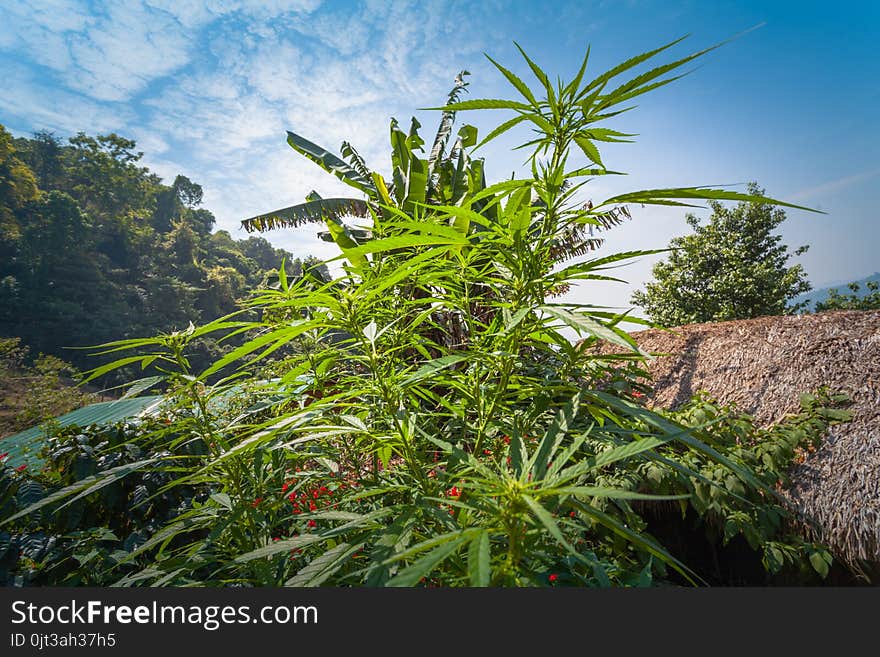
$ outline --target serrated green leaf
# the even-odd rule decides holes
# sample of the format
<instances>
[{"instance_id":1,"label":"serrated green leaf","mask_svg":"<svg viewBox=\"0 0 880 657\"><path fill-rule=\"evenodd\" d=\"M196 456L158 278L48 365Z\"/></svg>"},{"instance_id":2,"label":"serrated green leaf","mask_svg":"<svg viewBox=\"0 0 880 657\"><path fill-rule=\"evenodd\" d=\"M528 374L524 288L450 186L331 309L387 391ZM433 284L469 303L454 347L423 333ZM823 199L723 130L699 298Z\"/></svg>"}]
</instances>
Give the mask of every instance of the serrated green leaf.
<instances>
[{"instance_id":1,"label":"serrated green leaf","mask_svg":"<svg viewBox=\"0 0 880 657\"><path fill-rule=\"evenodd\" d=\"M394 587L410 587L416 585L434 569L459 549L463 543L469 540L469 536L461 536L439 545L411 565L405 568L387 582L385 586Z\"/></svg>"},{"instance_id":2,"label":"serrated green leaf","mask_svg":"<svg viewBox=\"0 0 880 657\"><path fill-rule=\"evenodd\" d=\"M491 581L490 554L490 542L488 532L484 530L477 535L470 543L468 555L468 573L471 587L485 587L489 586Z\"/></svg>"},{"instance_id":3,"label":"serrated green leaf","mask_svg":"<svg viewBox=\"0 0 880 657\"><path fill-rule=\"evenodd\" d=\"M575 136L576 143L587 157L591 161L604 168L604 166L601 160L599 152L595 145L590 140L590 139L582 135Z\"/></svg>"},{"instance_id":4,"label":"serrated green leaf","mask_svg":"<svg viewBox=\"0 0 880 657\"><path fill-rule=\"evenodd\" d=\"M425 109L436 110L459 111L485 109L509 109L525 111L532 110L529 105L515 101L496 99L477 99L473 100L461 101L442 107L425 108Z\"/></svg>"},{"instance_id":5,"label":"serrated green leaf","mask_svg":"<svg viewBox=\"0 0 880 657\"><path fill-rule=\"evenodd\" d=\"M299 571L296 575L285 582L285 586L292 587L316 587L322 584L344 566L353 554L363 547L363 543L352 546L347 543L343 542L314 559Z\"/></svg>"}]
</instances>

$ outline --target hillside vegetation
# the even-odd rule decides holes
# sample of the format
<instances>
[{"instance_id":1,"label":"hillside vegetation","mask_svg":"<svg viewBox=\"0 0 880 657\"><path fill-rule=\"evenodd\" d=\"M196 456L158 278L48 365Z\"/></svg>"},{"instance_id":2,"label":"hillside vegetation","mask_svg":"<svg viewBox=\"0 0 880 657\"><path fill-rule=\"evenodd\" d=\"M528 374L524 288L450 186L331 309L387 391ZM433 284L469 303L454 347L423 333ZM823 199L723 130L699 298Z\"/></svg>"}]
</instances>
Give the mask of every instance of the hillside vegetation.
<instances>
[{"instance_id":1,"label":"hillside vegetation","mask_svg":"<svg viewBox=\"0 0 880 657\"><path fill-rule=\"evenodd\" d=\"M95 367L96 359L66 347L89 346L113 339L156 334L186 327L191 322L207 321L235 310L237 302L292 256L259 237L236 241L224 230L214 231L215 216L202 206L202 187L181 175L169 186L140 162L143 153L135 151L135 142L113 134L94 137L81 133L64 143L50 133L38 133L32 138L15 138L0 124L0 336L19 336L32 353L58 356L81 368ZM204 341L200 348L205 358L220 351L216 344Z\"/></svg>"},{"instance_id":2,"label":"hillside vegetation","mask_svg":"<svg viewBox=\"0 0 880 657\"><path fill-rule=\"evenodd\" d=\"M0 338L0 439L100 399L93 389L87 390L77 385L75 368L57 357L40 354L31 358L28 348L22 346L20 338Z\"/></svg>"}]
</instances>

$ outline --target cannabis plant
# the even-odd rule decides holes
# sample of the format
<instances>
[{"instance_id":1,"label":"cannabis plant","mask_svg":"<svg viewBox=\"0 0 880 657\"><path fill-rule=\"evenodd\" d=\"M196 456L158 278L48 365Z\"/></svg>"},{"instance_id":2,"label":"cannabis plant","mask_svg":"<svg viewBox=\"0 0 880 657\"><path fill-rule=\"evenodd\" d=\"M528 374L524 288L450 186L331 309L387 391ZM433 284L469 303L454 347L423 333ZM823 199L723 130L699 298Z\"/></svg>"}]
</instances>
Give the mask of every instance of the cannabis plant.
<instances>
[{"instance_id":1,"label":"cannabis plant","mask_svg":"<svg viewBox=\"0 0 880 657\"><path fill-rule=\"evenodd\" d=\"M176 478L160 492L179 486L201 487L206 493L119 561L119 584L177 584L459 586L632 585L663 581L699 583L702 578L650 534L642 510L658 503L703 504L706 489L716 488L746 507L766 498L785 513L779 494L742 459L700 438L717 419L685 425L641 406L631 370L645 357L621 325L637 319L560 298L559 293L583 280L610 280L609 269L646 251L597 256L592 232L626 218L632 204L685 205L701 199L782 202L733 191L692 187L635 191L593 204L584 198L591 180L618 173L605 167L599 147L631 137L604 124L630 109L629 102L678 78L675 71L709 51L704 50L637 74L633 70L679 43L679 39L588 79L589 50L574 78L555 81L521 50L537 82L531 86L492 59L517 98L462 100L463 73L441 111L441 127L427 156L415 120L406 134L391 122L392 170L388 176L370 170L352 146L344 143L340 158L293 132L287 136L290 146L360 192L356 199L324 199L313 193L304 203L248 219L246 228L264 230L322 220L340 251L338 273L331 281L280 272L277 286L257 291L243 312L169 337L112 343L104 349L136 352L117 363L161 364L178 394L169 396L169 418L176 440L195 440L206 452L175 455ZM505 132L524 128L529 176L489 184L475 150ZM243 334L249 339L201 372L190 371L185 349L198 336ZM476 110L501 110L513 113L479 142L476 128L464 125L448 148L456 114ZM592 349L601 340L616 344L623 356L601 357ZM706 477L707 463L725 476ZM345 217L361 218L363 226L348 226Z\"/></svg>"}]
</instances>

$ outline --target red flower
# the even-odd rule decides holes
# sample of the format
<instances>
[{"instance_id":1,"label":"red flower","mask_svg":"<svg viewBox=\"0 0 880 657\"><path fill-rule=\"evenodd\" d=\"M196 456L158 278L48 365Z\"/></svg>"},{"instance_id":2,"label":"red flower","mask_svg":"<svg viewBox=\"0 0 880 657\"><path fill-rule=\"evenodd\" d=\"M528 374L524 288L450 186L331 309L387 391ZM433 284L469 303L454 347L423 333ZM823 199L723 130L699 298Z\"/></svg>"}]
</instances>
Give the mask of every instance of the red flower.
<instances>
[{"instance_id":1,"label":"red flower","mask_svg":"<svg viewBox=\"0 0 880 657\"><path fill-rule=\"evenodd\" d=\"M281 490L282 492L286 492L288 488L288 484L286 481L282 486Z\"/></svg>"},{"instance_id":2,"label":"red flower","mask_svg":"<svg viewBox=\"0 0 880 657\"><path fill-rule=\"evenodd\" d=\"M256 508L261 502L263 498L261 497L256 497L252 503L252 507Z\"/></svg>"},{"instance_id":3,"label":"red flower","mask_svg":"<svg viewBox=\"0 0 880 657\"><path fill-rule=\"evenodd\" d=\"M8 452L3 452L5 453L0 454L0 459L3 459L8 456Z\"/></svg>"},{"instance_id":4,"label":"red flower","mask_svg":"<svg viewBox=\"0 0 880 657\"><path fill-rule=\"evenodd\" d=\"M461 491L455 486L454 486L447 491L447 496L456 498L460 496L461 495Z\"/></svg>"},{"instance_id":5,"label":"red flower","mask_svg":"<svg viewBox=\"0 0 880 657\"><path fill-rule=\"evenodd\" d=\"M511 440L511 438L510 437L505 435L504 437L503 435L503 440L506 444L510 444Z\"/></svg>"},{"instance_id":6,"label":"red flower","mask_svg":"<svg viewBox=\"0 0 880 657\"><path fill-rule=\"evenodd\" d=\"M23 472L27 467L27 465L25 464L23 464L14 469L18 472Z\"/></svg>"},{"instance_id":7,"label":"red flower","mask_svg":"<svg viewBox=\"0 0 880 657\"><path fill-rule=\"evenodd\" d=\"M309 520L307 524L308 528L312 528L316 527L317 524L315 520Z\"/></svg>"},{"instance_id":8,"label":"red flower","mask_svg":"<svg viewBox=\"0 0 880 657\"><path fill-rule=\"evenodd\" d=\"M633 390L632 393L633 397L638 398L644 397L644 393L637 391Z\"/></svg>"},{"instance_id":9,"label":"red flower","mask_svg":"<svg viewBox=\"0 0 880 657\"><path fill-rule=\"evenodd\" d=\"M313 501L309 501L309 507L310 511L315 511L317 507L317 506Z\"/></svg>"},{"instance_id":10,"label":"red flower","mask_svg":"<svg viewBox=\"0 0 880 657\"><path fill-rule=\"evenodd\" d=\"M484 449L483 452L483 454L488 456L492 454L491 450L487 449Z\"/></svg>"},{"instance_id":11,"label":"red flower","mask_svg":"<svg viewBox=\"0 0 880 657\"><path fill-rule=\"evenodd\" d=\"M550 574L548 578L551 583L557 582L558 576L557 574Z\"/></svg>"}]
</instances>

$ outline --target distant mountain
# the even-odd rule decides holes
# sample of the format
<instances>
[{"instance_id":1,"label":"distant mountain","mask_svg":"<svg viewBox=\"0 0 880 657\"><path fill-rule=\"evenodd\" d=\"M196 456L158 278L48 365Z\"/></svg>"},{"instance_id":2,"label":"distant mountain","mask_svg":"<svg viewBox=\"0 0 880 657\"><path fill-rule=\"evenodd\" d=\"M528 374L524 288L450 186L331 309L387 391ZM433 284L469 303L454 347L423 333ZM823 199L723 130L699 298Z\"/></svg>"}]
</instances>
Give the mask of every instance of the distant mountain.
<instances>
[{"instance_id":1,"label":"distant mountain","mask_svg":"<svg viewBox=\"0 0 880 657\"><path fill-rule=\"evenodd\" d=\"M876 272L865 278L855 281L848 281L840 284L830 285L799 296L794 299L793 303L809 302L806 311L813 311L816 304L829 298L831 289L835 289L841 294L852 294L848 287L850 282L856 282L859 286L858 296L864 296L871 291L866 288L866 283L872 281L880 283L880 272Z\"/></svg>"}]
</instances>

